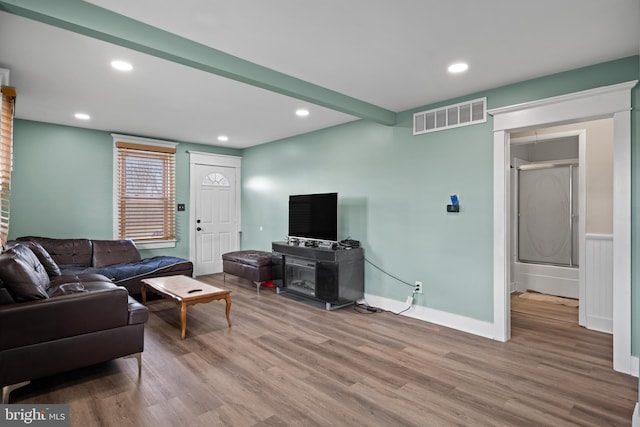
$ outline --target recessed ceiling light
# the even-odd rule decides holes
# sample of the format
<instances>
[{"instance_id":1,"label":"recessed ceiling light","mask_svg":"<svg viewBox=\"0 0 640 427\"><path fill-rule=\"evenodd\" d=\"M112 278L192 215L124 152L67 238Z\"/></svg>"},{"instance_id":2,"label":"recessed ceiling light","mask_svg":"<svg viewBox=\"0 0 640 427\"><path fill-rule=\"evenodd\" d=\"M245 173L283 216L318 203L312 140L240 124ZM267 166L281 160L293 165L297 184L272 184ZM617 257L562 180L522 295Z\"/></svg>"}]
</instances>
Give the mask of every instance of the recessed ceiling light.
<instances>
[{"instance_id":1,"label":"recessed ceiling light","mask_svg":"<svg viewBox=\"0 0 640 427\"><path fill-rule=\"evenodd\" d=\"M91 118L90 115L89 115L85 113L75 113L75 118L81 120L88 120Z\"/></svg>"},{"instance_id":2,"label":"recessed ceiling light","mask_svg":"<svg viewBox=\"0 0 640 427\"><path fill-rule=\"evenodd\" d=\"M463 63L461 62L459 63L455 63L451 65L448 67L448 71L452 73L460 73L466 71L469 67L467 63Z\"/></svg>"},{"instance_id":3,"label":"recessed ceiling light","mask_svg":"<svg viewBox=\"0 0 640 427\"><path fill-rule=\"evenodd\" d=\"M305 109L298 109L295 114L300 117L306 117L310 114L309 110Z\"/></svg>"},{"instance_id":4,"label":"recessed ceiling light","mask_svg":"<svg viewBox=\"0 0 640 427\"><path fill-rule=\"evenodd\" d=\"M133 67L130 63L123 61L119 60L115 60L111 62L111 66L115 69L121 71L130 71L134 68Z\"/></svg>"},{"instance_id":5,"label":"recessed ceiling light","mask_svg":"<svg viewBox=\"0 0 640 427\"><path fill-rule=\"evenodd\" d=\"M223 142L225 142L229 140L228 136L224 135L221 135L217 137L218 141Z\"/></svg>"}]
</instances>

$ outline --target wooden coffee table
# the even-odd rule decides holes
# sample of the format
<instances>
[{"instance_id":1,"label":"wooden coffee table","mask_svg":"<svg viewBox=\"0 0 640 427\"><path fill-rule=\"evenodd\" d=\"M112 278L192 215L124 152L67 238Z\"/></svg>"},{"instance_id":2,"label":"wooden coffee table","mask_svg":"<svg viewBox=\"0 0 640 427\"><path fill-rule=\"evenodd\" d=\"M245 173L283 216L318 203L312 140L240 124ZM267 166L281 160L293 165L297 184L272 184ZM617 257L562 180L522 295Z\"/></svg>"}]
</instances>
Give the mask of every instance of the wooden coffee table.
<instances>
[{"instance_id":1,"label":"wooden coffee table","mask_svg":"<svg viewBox=\"0 0 640 427\"><path fill-rule=\"evenodd\" d=\"M187 276L182 275L143 279L141 287L142 303L146 305L146 289L147 287L154 292L159 294L168 299L173 301L180 306L181 332L181 339L185 339L186 327L186 310L187 306L201 303L207 303L216 300L220 300L224 299L226 302L226 314L228 326L231 327L230 315L231 301L230 295L231 291L209 285Z\"/></svg>"}]
</instances>

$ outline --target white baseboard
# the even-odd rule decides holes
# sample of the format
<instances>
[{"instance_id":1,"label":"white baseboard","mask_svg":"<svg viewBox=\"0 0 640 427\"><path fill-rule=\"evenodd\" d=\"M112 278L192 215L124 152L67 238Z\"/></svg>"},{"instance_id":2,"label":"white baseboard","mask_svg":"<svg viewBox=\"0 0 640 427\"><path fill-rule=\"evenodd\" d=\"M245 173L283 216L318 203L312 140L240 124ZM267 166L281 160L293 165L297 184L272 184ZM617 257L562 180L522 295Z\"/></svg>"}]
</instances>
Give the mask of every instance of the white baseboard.
<instances>
[{"instance_id":1,"label":"white baseboard","mask_svg":"<svg viewBox=\"0 0 640 427\"><path fill-rule=\"evenodd\" d=\"M636 402L635 408L632 417L632 427L640 427L640 411L638 402Z\"/></svg>"},{"instance_id":2,"label":"white baseboard","mask_svg":"<svg viewBox=\"0 0 640 427\"><path fill-rule=\"evenodd\" d=\"M633 356L632 354L631 359L631 367L629 374L636 377L639 377L639 366L640 358L637 356Z\"/></svg>"},{"instance_id":3,"label":"white baseboard","mask_svg":"<svg viewBox=\"0 0 640 427\"><path fill-rule=\"evenodd\" d=\"M587 328L593 330L605 333L612 334L613 332L613 326L612 319L594 315L587 315Z\"/></svg>"},{"instance_id":4,"label":"white baseboard","mask_svg":"<svg viewBox=\"0 0 640 427\"><path fill-rule=\"evenodd\" d=\"M421 306L414 305L413 307L402 314L403 315L465 332L491 339L495 339L495 328L493 323L479 320L459 315L433 309ZM408 307L407 303L373 295L365 294L365 299L369 305L377 307L393 312L398 313Z\"/></svg>"}]
</instances>

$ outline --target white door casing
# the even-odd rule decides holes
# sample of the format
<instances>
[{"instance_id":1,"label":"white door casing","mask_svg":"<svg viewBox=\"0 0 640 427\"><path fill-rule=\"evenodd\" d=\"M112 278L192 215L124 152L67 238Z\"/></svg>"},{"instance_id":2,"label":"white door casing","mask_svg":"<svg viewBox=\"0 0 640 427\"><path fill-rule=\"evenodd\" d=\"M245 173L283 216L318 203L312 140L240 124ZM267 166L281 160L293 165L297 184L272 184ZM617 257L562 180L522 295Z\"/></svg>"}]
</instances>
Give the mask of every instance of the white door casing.
<instances>
[{"instance_id":1,"label":"white door casing","mask_svg":"<svg viewBox=\"0 0 640 427\"><path fill-rule=\"evenodd\" d=\"M240 157L215 155L190 151L190 258L194 263L194 272L195 276L222 272L222 262L221 255L226 252L239 250L240 216Z\"/></svg>"},{"instance_id":2,"label":"white door casing","mask_svg":"<svg viewBox=\"0 0 640 427\"><path fill-rule=\"evenodd\" d=\"M488 112L494 117L494 290L494 339L504 341L510 340L509 265L510 244L508 229L509 223L508 219L510 202L510 132L519 131L605 117L614 117L614 250L615 256L613 270L614 281L613 314L613 369L627 374L638 375L637 359L631 355L631 113L631 90L639 81L632 81L517 105L493 109Z\"/></svg>"}]
</instances>

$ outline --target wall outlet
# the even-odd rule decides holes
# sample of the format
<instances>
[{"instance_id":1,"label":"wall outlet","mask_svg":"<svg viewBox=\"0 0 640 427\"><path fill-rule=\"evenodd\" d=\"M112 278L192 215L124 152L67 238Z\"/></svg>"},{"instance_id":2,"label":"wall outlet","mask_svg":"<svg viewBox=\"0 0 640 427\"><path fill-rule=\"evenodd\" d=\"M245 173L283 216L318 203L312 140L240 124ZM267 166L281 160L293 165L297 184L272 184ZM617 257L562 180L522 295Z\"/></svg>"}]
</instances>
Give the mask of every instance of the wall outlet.
<instances>
[{"instance_id":1,"label":"wall outlet","mask_svg":"<svg viewBox=\"0 0 640 427\"><path fill-rule=\"evenodd\" d=\"M423 285L422 282L418 281L415 281L414 292L417 294L422 294Z\"/></svg>"}]
</instances>

